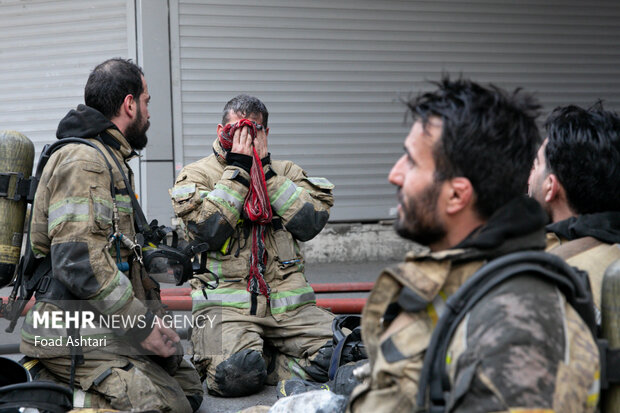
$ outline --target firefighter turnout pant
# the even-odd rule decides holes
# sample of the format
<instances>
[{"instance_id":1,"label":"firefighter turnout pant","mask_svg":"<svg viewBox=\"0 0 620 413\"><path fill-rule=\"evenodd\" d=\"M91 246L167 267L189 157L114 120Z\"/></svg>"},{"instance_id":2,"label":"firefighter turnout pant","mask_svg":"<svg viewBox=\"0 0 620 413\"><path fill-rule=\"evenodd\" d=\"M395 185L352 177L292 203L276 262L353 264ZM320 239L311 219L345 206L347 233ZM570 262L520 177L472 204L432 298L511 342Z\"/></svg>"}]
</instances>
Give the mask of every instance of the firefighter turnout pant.
<instances>
[{"instance_id":1,"label":"firefighter turnout pant","mask_svg":"<svg viewBox=\"0 0 620 413\"><path fill-rule=\"evenodd\" d=\"M332 352L332 334L331 326L334 315L312 303L276 316L267 313L260 316L248 315L234 309L223 307L211 307L200 312L214 322L202 328L194 327L191 337L194 364L210 393L228 397L238 397L255 393L261 390L264 384L276 385L278 381L297 377L309 380L323 382L328 380L327 373Z\"/></svg>"},{"instance_id":2,"label":"firefighter turnout pant","mask_svg":"<svg viewBox=\"0 0 620 413\"><path fill-rule=\"evenodd\" d=\"M154 410L164 412L192 412L198 410L203 397L203 391L198 374L189 362L183 360L176 373L172 377L160 366L145 356L123 356L97 352L84 354L84 363L76 366L74 396L74 408L85 407L131 411ZM39 359L44 367L34 379L45 380L66 384L70 381L71 357Z\"/></svg>"}]
</instances>

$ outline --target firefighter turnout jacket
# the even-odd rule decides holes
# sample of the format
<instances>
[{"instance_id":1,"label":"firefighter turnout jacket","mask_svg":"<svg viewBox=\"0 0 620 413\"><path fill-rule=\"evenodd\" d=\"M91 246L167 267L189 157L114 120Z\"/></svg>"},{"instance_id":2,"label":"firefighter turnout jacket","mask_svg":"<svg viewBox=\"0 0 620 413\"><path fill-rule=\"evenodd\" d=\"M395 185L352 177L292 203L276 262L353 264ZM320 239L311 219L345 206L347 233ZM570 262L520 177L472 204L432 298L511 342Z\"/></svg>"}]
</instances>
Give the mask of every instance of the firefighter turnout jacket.
<instances>
[{"instance_id":1,"label":"firefighter turnout jacket","mask_svg":"<svg viewBox=\"0 0 620 413\"><path fill-rule=\"evenodd\" d=\"M266 265L263 277L270 288L269 297L259 294L251 294L247 287L252 243L250 221L243 216L243 204L249 189L250 175L247 169L235 163L229 165L226 161L226 153L216 138L213 147L214 154L184 167L178 176L174 187L170 192L175 213L183 221L188 238L210 244L209 252L203 255L201 264L209 271L203 274L197 274L192 282L193 290L192 297L194 314L212 306L221 306L237 310L241 314L264 316L271 314L277 321L288 311L316 302L314 293L304 275L304 262L298 242L311 240L322 230L329 217L329 209L333 204L332 185L327 179L308 177L303 169L292 162L263 159L263 165L269 198L274 215L272 222L266 226L265 237ZM220 281L215 289L204 288L208 285L213 286L216 279Z\"/></svg>"},{"instance_id":2,"label":"firefighter turnout jacket","mask_svg":"<svg viewBox=\"0 0 620 413\"><path fill-rule=\"evenodd\" d=\"M605 271L612 263L620 258L620 212L611 211L599 213L581 215L547 225L547 252L561 256L568 263L588 273L595 305L600 311L603 277Z\"/></svg>"},{"instance_id":3,"label":"firefighter turnout jacket","mask_svg":"<svg viewBox=\"0 0 620 413\"><path fill-rule=\"evenodd\" d=\"M108 147L122 166L124 173L133 185L133 176L126 162L136 155L120 131L98 111L80 104L77 110L73 110L60 122L57 134L59 139L71 137L93 138L100 135L105 143L89 138L105 155L113 170L114 196L111 192L109 169L100 152L86 144L68 144L55 151L44 168L34 201L30 234L31 248L37 258L51 256L52 278L46 282L46 290L53 290L56 303L83 300L98 314L143 320L144 324L115 324L101 325L96 318L93 325L82 326L79 333L82 350L86 352L103 347L109 352L126 351L128 339L137 346L152 330L153 314L140 299L149 298L145 291L140 268L129 248L109 244L113 226L114 210L118 211L118 231L129 240L135 240L132 202L120 172L104 146ZM66 342L71 335L66 327L55 326L51 323L34 323L33 311L43 312L63 310L55 304L41 298L39 290L37 302L27 315L22 330L21 352L29 356L44 358L70 355L70 347ZM64 342L61 346L40 344L50 344L61 336Z\"/></svg>"},{"instance_id":4,"label":"firefighter turnout jacket","mask_svg":"<svg viewBox=\"0 0 620 413\"><path fill-rule=\"evenodd\" d=\"M458 326L448 348L446 363L451 384L446 411L492 411L496 412L533 411L594 412L598 398L599 359L596 344L589 329L555 286L526 273L501 284L484 296ZM543 249L545 215L536 201L520 197L501 208L489 220L458 245L448 250L433 252L413 252L407 255L404 263L384 270L377 280L362 314L362 333L370 361L367 377L352 393L347 410L354 413L372 411L409 412L414 409L425 353L436 324L444 309L447 298L453 294L480 268L490 260L512 252Z\"/></svg>"}]
</instances>

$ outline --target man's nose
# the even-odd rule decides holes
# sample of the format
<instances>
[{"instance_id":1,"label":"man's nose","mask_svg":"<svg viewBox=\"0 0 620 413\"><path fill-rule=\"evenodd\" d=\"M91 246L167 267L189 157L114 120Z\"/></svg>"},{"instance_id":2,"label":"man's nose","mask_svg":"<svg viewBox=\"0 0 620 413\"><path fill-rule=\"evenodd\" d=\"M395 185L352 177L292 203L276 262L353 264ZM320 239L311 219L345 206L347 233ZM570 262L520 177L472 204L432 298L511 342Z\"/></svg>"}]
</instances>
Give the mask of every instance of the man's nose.
<instances>
[{"instance_id":1,"label":"man's nose","mask_svg":"<svg viewBox=\"0 0 620 413\"><path fill-rule=\"evenodd\" d=\"M405 154L398 159L398 160L393 166L388 176L389 182L397 186L402 186L403 179L404 175L403 170L403 166L405 159Z\"/></svg>"}]
</instances>

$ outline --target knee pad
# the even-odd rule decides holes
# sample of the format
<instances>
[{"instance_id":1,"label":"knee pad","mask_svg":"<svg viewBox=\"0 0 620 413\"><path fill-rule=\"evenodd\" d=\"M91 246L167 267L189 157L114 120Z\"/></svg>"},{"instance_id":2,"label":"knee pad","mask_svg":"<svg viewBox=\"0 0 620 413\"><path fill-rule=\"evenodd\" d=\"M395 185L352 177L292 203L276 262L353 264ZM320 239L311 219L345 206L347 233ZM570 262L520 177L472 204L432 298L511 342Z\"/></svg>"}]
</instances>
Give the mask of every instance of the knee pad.
<instances>
[{"instance_id":1,"label":"knee pad","mask_svg":"<svg viewBox=\"0 0 620 413\"><path fill-rule=\"evenodd\" d=\"M266 364L260 352L250 349L246 349L234 354L216 367L215 378L215 383L221 395L227 397L239 397L253 394L261 390L267 377Z\"/></svg>"}]
</instances>

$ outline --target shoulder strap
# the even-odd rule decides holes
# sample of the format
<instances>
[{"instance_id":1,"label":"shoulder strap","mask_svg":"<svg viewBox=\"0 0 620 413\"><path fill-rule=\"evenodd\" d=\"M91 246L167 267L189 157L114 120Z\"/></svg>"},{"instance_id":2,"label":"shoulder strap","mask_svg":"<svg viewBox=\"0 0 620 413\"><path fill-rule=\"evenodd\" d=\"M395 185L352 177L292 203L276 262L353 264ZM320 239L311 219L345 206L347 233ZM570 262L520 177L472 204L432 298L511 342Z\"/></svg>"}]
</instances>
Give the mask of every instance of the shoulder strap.
<instances>
[{"instance_id":1,"label":"shoulder strap","mask_svg":"<svg viewBox=\"0 0 620 413\"><path fill-rule=\"evenodd\" d=\"M102 155L111 176L112 177L112 167L105 156L101 149L89 140L81 138L64 138L51 144L45 146L37 164L37 169L35 175L37 179L37 184L42 174L43 170L53 153L55 152L63 146L73 143L84 144L93 148ZM113 180L112 178L111 186L111 193L114 193Z\"/></svg>"},{"instance_id":2,"label":"shoulder strap","mask_svg":"<svg viewBox=\"0 0 620 413\"><path fill-rule=\"evenodd\" d=\"M128 178L124 172L119 160L116 157L108 145L105 144L99 135L96 139L102 143L106 149L108 153L115 163L120 173L125 184L126 189L130 198L134 212L134 222L137 234L143 234L144 237L148 239L150 235L151 231L150 225L149 225L142 209L138 201Z\"/></svg>"},{"instance_id":3,"label":"shoulder strap","mask_svg":"<svg viewBox=\"0 0 620 413\"><path fill-rule=\"evenodd\" d=\"M184 282L192 275L193 271L191 260L193 256L208 249L208 244L201 242L192 242L183 250L179 249L177 244L178 240L178 234L165 226L158 226L157 220L154 220L149 224L140 205L137 200L131 184L120 163L108 145L106 145L100 135L96 139L102 143L119 170L126 187L127 193L130 198L134 212L134 222L137 234L141 234L144 238L139 242L143 248L149 244L158 245L158 249L151 252L151 258L159 256L175 259L182 264L184 268L182 277L177 280L177 285L181 285ZM173 232L172 246L167 246L165 242L161 245L159 245L166 236L167 232ZM220 280L216 278L217 284Z\"/></svg>"},{"instance_id":4,"label":"shoulder strap","mask_svg":"<svg viewBox=\"0 0 620 413\"><path fill-rule=\"evenodd\" d=\"M450 390L450 383L445 364L447 350L452 337L460 322L475 304L492 289L510 278L521 275L534 273L554 284L562 291L567 300L580 315L596 339L596 325L594 307L586 276L570 266L558 256L539 251L524 251L505 255L490 262L481 268L447 300L446 307L435 328L425 355L416 402L418 412L430 412L435 413L444 412L446 407L446 397Z\"/></svg>"},{"instance_id":5,"label":"shoulder strap","mask_svg":"<svg viewBox=\"0 0 620 413\"><path fill-rule=\"evenodd\" d=\"M35 181L33 193L37 191L36 190L44 169L52 154L65 145L73 143L88 145L97 151L102 157L108 169L110 176L110 190L113 200L115 196L115 192L112 167L103 153L100 148L90 141L82 138L65 138L50 145L45 146L41 155L40 156L35 175ZM29 261L34 261L27 256L32 254L30 247L30 226L32 218L32 214L30 214L28 226L25 258ZM23 270L32 271L35 269L26 267Z\"/></svg>"},{"instance_id":6,"label":"shoulder strap","mask_svg":"<svg viewBox=\"0 0 620 413\"><path fill-rule=\"evenodd\" d=\"M552 254L560 257L567 260L575 256L584 251L586 251L599 245L603 243L602 242L592 237L589 236L581 238L575 239L564 243L549 251Z\"/></svg>"}]
</instances>

